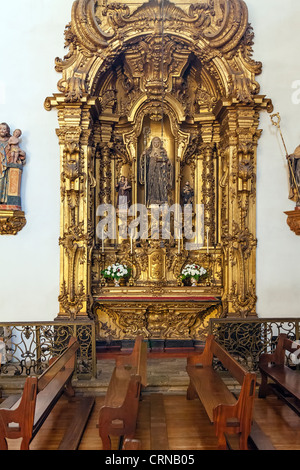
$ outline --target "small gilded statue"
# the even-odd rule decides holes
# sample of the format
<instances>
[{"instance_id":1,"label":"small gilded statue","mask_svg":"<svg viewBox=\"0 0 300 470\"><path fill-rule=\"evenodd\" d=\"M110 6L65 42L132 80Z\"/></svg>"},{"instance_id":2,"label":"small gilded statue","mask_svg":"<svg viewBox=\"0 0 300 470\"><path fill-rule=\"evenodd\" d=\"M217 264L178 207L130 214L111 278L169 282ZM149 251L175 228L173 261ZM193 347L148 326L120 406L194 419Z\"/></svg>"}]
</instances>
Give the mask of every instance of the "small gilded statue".
<instances>
[{"instance_id":1,"label":"small gilded statue","mask_svg":"<svg viewBox=\"0 0 300 470\"><path fill-rule=\"evenodd\" d=\"M11 133L10 128L7 123L1 123L0 126L0 206L1 210L21 210L21 196L20 192L21 186L21 179L24 166L26 162L26 155L19 145L22 132L18 129L14 131L13 136Z\"/></svg>"},{"instance_id":2,"label":"small gilded statue","mask_svg":"<svg viewBox=\"0 0 300 470\"><path fill-rule=\"evenodd\" d=\"M129 182L128 183L128 178L124 176L122 176L120 180L116 185L116 190L118 194L117 203L117 205L118 209L121 205L121 207L126 206L128 209L131 205L131 199L132 188Z\"/></svg>"},{"instance_id":3,"label":"small gilded statue","mask_svg":"<svg viewBox=\"0 0 300 470\"><path fill-rule=\"evenodd\" d=\"M193 204L194 194L194 190L191 186L189 181L187 181L184 186L181 193L181 198L182 206L188 205L189 204Z\"/></svg>"}]
</instances>

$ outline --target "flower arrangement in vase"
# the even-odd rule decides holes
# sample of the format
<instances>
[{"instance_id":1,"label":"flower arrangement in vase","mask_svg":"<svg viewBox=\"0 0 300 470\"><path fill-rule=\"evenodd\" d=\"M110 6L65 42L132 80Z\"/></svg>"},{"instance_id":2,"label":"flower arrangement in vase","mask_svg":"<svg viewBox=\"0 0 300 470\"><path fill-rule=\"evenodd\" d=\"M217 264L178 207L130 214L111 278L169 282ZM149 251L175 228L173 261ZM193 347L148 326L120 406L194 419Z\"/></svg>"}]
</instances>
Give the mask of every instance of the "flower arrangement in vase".
<instances>
[{"instance_id":1,"label":"flower arrangement in vase","mask_svg":"<svg viewBox=\"0 0 300 470\"><path fill-rule=\"evenodd\" d=\"M198 282L201 280L206 278L208 274L207 270L203 267L199 265L194 263L195 264L189 264L184 267L181 273L181 279L183 282L190 279L192 287L196 287Z\"/></svg>"},{"instance_id":2,"label":"flower arrangement in vase","mask_svg":"<svg viewBox=\"0 0 300 470\"><path fill-rule=\"evenodd\" d=\"M115 284L115 286L119 287L120 285L120 280L123 279L130 277L131 271L131 269L127 267L127 265L117 263L110 266L109 266L104 270L101 273L104 278L107 279L113 280Z\"/></svg>"}]
</instances>

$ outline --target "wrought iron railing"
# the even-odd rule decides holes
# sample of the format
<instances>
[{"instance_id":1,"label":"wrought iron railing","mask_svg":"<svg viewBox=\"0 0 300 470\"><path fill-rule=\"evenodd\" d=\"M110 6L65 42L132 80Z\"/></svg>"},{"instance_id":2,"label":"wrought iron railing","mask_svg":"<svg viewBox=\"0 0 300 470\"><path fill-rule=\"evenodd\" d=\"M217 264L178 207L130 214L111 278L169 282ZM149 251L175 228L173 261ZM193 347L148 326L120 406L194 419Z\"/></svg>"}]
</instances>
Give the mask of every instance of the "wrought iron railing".
<instances>
[{"instance_id":1,"label":"wrought iron railing","mask_svg":"<svg viewBox=\"0 0 300 470\"><path fill-rule=\"evenodd\" d=\"M279 318L257 319L250 319L242 320L225 318L227 319L211 319L209 327L210 334L214 334L220 344L222 344L228 352L234 356L243 366L250 370L257 371L259 358L262 353L269 353L273 351L275 347L280 333L285 333L288 337L294 341L298 341L300 332L299 326L300 324L300 318Z\"/></svg>"},{"instance_id":2,"label":"wrought iron railing","mask_svg":"<svg viewBox=\"0 0 300 470\"><path fill-rule=\"evenodd\" d=\"M80 347L77 352L75 375L77 379L87 380L96 377L96 350L95 327L94 323L85 321L72 323L53 321L55 322L15 323L0 323L0 350L1 358L0 377L39 375L47 368L50 358L57 356L65 350L71 336L77 337Z\"/></svg>"},{"instance_id":3,"label":"wrought iron railing","mask_svg":"<svg viewBox=\"0 0 300 470\"><path fill-rule=\"evenodd\" d=\"M48 365L50 357L59 355L67 346L70 337L74 336L78 339L80 346L77 355L75 377L79 380L86 380L97 377L96 340L95 324L93 322L79 321L70 323L55 321L53 322L18 323L0 323L0 356L1 354L0 378L11 377L21 377L41 374ZM273 351L280 333L285 333L292 339L296 341L300 340L300 319L290 318L248 319L244 320L227 318L210 320L209 331L236 359L248 369L254 371L258 369L258 361L261 354Z\"/></svg>"}]
</instances>

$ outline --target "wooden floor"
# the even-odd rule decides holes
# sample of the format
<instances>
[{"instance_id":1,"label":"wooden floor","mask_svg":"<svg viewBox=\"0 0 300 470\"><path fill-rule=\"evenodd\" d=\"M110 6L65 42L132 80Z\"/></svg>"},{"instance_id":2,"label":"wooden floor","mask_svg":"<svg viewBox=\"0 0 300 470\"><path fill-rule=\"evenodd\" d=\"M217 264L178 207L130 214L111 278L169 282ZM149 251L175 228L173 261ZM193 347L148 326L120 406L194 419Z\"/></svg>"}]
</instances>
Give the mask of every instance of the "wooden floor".
<instances>
[{"instance_id":1,"label":"wooden floor","mask_svg":"<svg viewBox=\"0 0 300 470\"><path fill-rule=\"evenodd\" d=\"M217 450L217 444L212 425L209 422L201 404L198 400L192 401L187 401L185 395L163 395L162 400L164 411L168 444L170 450ZM300 450L300 418L276 397L270 396L265 399L256 399L254 417L256 421L271 440L276 450ZM76 408L76 399L69 401L63 396L31 444L31 450L56 450L60 443ZM151 415L150 410L151 394L144 394L141 400L136 438L140 440L142 450L158 450L151 448L151 423ZM98 432L97 425L99 410L105 397L96 397L96 403L83 436L79 450L101 450L102 448ZM17 448L17 441L9 444L12 450ZM113 449L117 450L118 442L113 439ZM160 440L160 436L156 433L155 446Z\"/></svg>"}]
</instances>

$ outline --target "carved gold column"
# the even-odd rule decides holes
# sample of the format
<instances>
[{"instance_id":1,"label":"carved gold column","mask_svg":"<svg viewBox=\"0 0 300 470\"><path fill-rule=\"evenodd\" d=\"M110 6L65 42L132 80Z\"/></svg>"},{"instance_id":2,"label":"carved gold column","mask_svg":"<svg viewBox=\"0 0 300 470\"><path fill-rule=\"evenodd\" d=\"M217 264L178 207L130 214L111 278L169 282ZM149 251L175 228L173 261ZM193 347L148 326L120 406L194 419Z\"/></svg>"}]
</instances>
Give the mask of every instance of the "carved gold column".
<instances>
[{"instance_id":1,"label":"carved gold column","mask_svg":"<svg viewBox=\"0 0 300 470\"><path fill-rule=\"evenodd\" d=\"M101 151L101 163L100 168L101 168L99 176L101 181L100 194L100 200L102 204L112 204L112 188L111 190L113 176L112 171L112 154L111 149L108 143L104 143L100 145Z\"/></svg>"},{"instance_id":2,"label":"carved gold column","mask_svg":"<svg viewBox=\"0 0 300 470\"><path fill-rule=\"evenodd\" d=\"M215 230L216 226L215 221L216 204L215 195L215 168L213 150L213 144L204 144L201 150L203 161L203 166L202 179L205 184L202 190L202 203L205 206L204 215L205 239L209 246L215 243Z\"/></svg>"},{"instance_id":3,"label":"carved gold column","mask_svg":"<svg viewBox=\"0 0 300 470\"><path fill-rule=\"evenodd\" d=\"M237 106L226 107L222 116L221 129L221 155L223 172L221 176L222 200L223 205L221 214L222 234L221 239L225 257L224 282L224 296L223 303L227 314L244 318L249 316L256 315L256 181L256 147L261 132L257 130L258 124L258 114L254 106Z\"/></svg>"},{"instance_id":4,"label":"carved gold column","mask_svg":"<svg viewBox=\"0 0 300 470\"><path fill-rule=\"evenodd\" d=\"M92 304L90 292L90 268L93 243L93 230L94 224L93 217L93 199L92 195L95 186L94 169L95 149L92 132L93 116L98 100L85 95L79 100L68 102L63 95L55 95L54 99L48 99L46 108L56 107L58 111L59 128L57 134L59 138L61 169L61 205L60 238L59 243L61 252L60 279L60 309L58 317L65 317L72 320L88 317Z\"/></svg>"}]
</instances>

